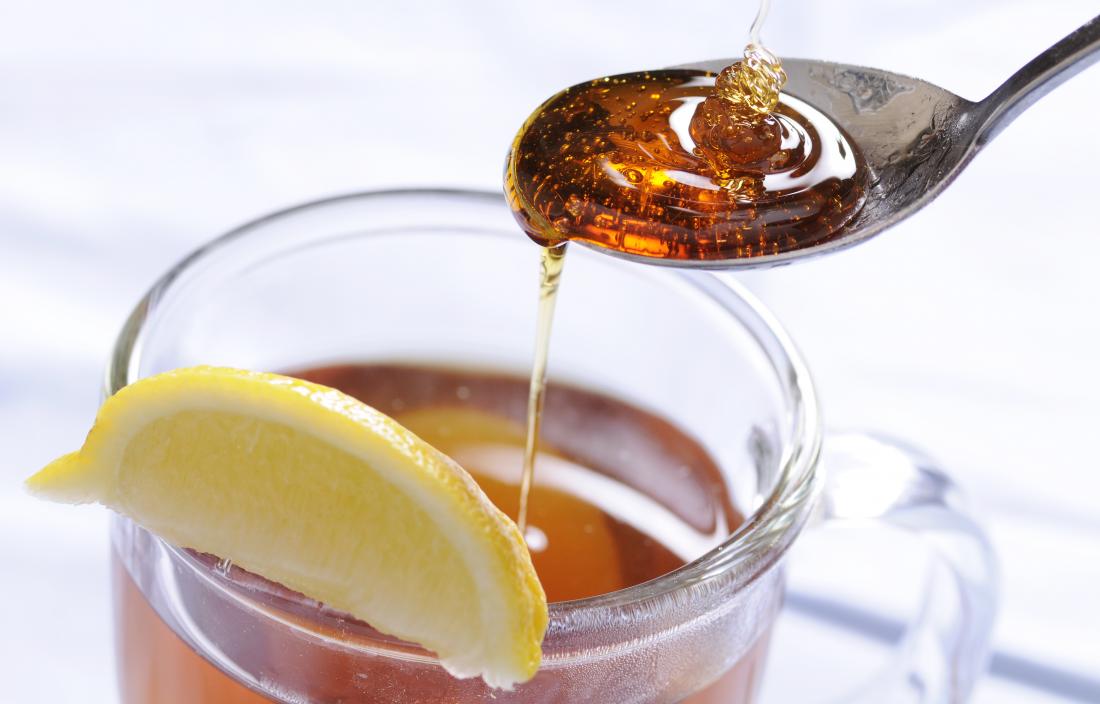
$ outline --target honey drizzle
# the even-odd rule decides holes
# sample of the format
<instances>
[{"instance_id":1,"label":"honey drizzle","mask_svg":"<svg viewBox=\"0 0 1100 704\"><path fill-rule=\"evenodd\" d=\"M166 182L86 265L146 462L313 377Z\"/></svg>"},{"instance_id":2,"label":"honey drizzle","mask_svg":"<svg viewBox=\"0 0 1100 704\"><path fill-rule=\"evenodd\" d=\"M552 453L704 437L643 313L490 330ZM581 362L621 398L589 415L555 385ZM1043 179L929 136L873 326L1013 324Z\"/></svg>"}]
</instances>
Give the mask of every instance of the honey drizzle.
<instances>
[{"instance_id":1,"label":"honey drizzle","mask_svg":"<svg viewBox=\"0 0 1100 704\"><path fill-rule=\"evenodd\" d=\"M526 535L528 505L538 447L538 442L546 391L546 373L551 332L558 289L565 259L566 243L553 247L544 247L541 251L539 297L534 358L529 386L523 471L521 482L517 524L522 534Z\"/></svg>"},{"instance_id":2,"label":"honey drizzle","mask_svg":"<svg viewBox=\"0 0 1100 704\"><path fill-rule=\"evenodd\" d=\"M549 100L527 120L512 146L504 187L516 217L529 236L542 246L536 344L528 397L527 430L517 524L525 535L545 390L550 332L567 242L575 239L616 251L662 259L720 259L759 256L810 246L836 234L862 206L864 167L856 149L828 118L797 100L780 98L787 77L777 56L764 47L759 35L771 2L762 0L741 59L719 73L710 89L702 92L708 73L667 70L605 78L570 88ZM699 100L690 122L691 151L686 153L671 122L675 107ZM815 172L827 148L833 161ZM769 187L769 176L781 185Z\"/></svg>"}]
</instances>

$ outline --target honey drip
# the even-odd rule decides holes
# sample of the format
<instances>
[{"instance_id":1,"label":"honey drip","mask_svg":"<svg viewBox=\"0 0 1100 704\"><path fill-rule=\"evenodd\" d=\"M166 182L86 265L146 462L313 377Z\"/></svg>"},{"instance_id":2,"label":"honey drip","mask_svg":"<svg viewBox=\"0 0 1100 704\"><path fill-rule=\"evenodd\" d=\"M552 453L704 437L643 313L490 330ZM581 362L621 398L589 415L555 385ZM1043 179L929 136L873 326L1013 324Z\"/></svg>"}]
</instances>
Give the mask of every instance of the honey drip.
<instances>
[{"instance_id":1,"label":"honey drip","mask_svg":"<svg viewBox=\"0 0 1100 704\"><path fill-rule=\"evenodd\" d=\"M541 251L539 302L537 315L535 353L529 385L523 471L521 478L517 520L517 524L522 534L526 534L529 497L532 484L546 392L546 375L551 329L559 284L564 262L566 246L562 245L555 247L546 247Z\"/></svg>"}]
</instances>

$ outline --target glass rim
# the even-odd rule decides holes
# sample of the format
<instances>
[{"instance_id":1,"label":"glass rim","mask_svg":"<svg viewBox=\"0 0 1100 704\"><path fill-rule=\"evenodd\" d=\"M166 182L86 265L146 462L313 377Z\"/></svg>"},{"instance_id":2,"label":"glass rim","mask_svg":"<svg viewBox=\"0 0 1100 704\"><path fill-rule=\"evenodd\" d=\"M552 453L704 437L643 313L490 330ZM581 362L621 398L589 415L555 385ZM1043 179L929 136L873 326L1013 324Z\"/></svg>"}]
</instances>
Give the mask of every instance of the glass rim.
<instances>
[{"instance_id":1,"label":"glass rim","mask_svg":"<svg viewBox=\"0 0 1100 704\"><path fill-rule=\"evenodd\" d=\"M805 524L821 484L815 469L821 446L822 423L816 390L809 371L796 345L772 313L740 284L727 275L676 270L679 275L704 294L748 331L766 356L789 403L790 441L781 449L776 483L733 533L711 550L670 572L643 583L604 594L550 604L550 620L570 620L579 612L621 608L660 598L685 588L736 573L737 585L747 584L772 567L781 557ZM483 190L428 188L407 188L364 191L310 201L256 218L200 246L159 277L134 308L115 341L105 373L105 395L110 396L138 378L147 323L162 298L171 293L177 279L198 264L218 255L225 246L253 235L266 224L307 211L336 207L349 202L427 198L468 200L507 208L503 194ZM169 552L198 571L209 571L177 547L153 535ZM525 236L517 225L516 237Z\"/></svg>"}]
</instances>

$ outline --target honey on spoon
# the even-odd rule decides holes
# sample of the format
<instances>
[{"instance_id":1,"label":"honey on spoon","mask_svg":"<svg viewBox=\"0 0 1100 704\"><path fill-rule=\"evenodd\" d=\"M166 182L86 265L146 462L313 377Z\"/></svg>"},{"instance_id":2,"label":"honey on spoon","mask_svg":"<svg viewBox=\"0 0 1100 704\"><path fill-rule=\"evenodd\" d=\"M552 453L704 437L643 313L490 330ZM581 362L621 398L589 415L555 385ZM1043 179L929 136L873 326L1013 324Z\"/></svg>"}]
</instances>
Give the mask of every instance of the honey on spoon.
<instances>
[{"instance_id":1,"label":"honey on spoon","mask_svg":"<svg viewBox=\"0 0 1100 704\"><path fill-rule=\"evenodd\" d=\"M640 72L597 79L567 89L548 99L526 122L515 139L508 161L505 192L524 231L548 248L574 239L616 252L660 260L721 260L781 253L818 244L839 233L863 205L867 172L857 146L831 119L803 101L780 92L786 77L778 59L760 44L749 43L741 60L717 74L687 68Z\"/></svg>"}]
</instances>

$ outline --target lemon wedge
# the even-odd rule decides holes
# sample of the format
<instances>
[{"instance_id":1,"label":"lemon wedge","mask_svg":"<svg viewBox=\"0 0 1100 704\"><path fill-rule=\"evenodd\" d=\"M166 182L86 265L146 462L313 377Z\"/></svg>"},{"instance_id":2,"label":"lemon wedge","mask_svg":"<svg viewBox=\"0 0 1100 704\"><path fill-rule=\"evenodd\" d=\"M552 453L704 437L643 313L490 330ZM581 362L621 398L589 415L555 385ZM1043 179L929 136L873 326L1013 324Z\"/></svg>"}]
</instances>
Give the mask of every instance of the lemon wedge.
<instances>
[{"instance_id":1,"label":"lemon wedge","mask_svg":"<svg viewBox=\"0 0 1100 704\"><path fill-rule=\"evenodd\" d=\"M532 678L538 668L548 615L546 599L517 526L491 503L463 468L387 416L334 389L283 376L212 367L196 367L167 372L129 385L103 404L82 449L53 462L26 481L31 492L43 498L70 503L100 502L175 544L228 559L239 566L359 618L380 631L419 644L435 652L446 669L457 677L481 676L490 686L508 688Z\"/></svg>"}]
</instances>

